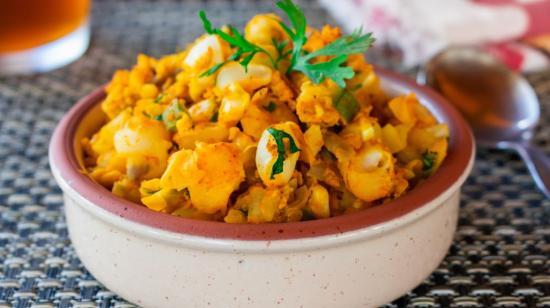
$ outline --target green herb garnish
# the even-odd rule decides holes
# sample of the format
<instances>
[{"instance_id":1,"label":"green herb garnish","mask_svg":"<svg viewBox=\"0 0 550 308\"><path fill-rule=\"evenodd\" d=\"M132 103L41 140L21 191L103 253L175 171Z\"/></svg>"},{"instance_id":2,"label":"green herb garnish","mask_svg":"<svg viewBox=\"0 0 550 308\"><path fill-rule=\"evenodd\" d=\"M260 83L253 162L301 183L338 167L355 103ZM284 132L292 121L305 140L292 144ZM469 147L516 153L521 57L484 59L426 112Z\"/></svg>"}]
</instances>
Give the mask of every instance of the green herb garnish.
<instances>
[{"instance_id":1,"label":"green herb garnish","mask_svg":"<svg viewBox=\"0 0 550 308\"><path fill-rule=\"evenodd\" d=\"M361 29L356 30L350 35L344 36L324 47L311 53L307 53L302 49L307 40L306 33L306 19L302 10L290 0L277 1L277 6L286 13L292 25L292 29L282 22L280 24L291 39L293 44L293 50L291 55L290 64L287 73L293 70L302 72L315 83L320 83L327 78L331 79L342 88L346 88L345 79L351 79L355 74L352 67L342 66L347 60L348 55L364 53L373 44L374 40L371 33L363 34ZM325 62L311 63L312 59L319 56L329 56L333 58Z\"/></svg>"},{"instance_id":2,"label":"green herb garnish","mask_svg":"<svg viewBox=\"0 0 550 308\"><path fill-rule=\"evenodd\" d=\"M360 108L359 104L352 93L344 88L340 92L333 101L333 106L339 113L346 123L350 122L354 117Z\"/></svg>"},{"instance_id":3,"label":"green herb garnish","mask_svg":"<svg viewBox=\"0 0 550 308\"><path fill-rule=\"evenodd\" d=\"M289 41L286 40L282 41L278 41L274 39L272 39L273 46L276 48L278 55L277 59L276 60L277 64L283 59L289 56L292 52L292 50L289 50L285 51L285 49L288 45Z\"/></svg>"},{"instance_id":4,"label":"green herb garnish","mask_svg":"<svg viewBox=\"0 0 550 308\"><path fill-rule=\"evenodd\" d=\"M273 112L276 109L277 105L272 101L271 100L268 104L268 105L262 107L269 112Z\"/></svg>"},{"instance_id":5,"label":"green herb garnish","mask_svg":"<svg viewBox=\"0 0 550 308\"><path fill-rule=\"evenodd\" d=\"M266 54L274 66L274 67L278 66L276 62L268 51L263 48L248 41L244 37L234 26L228 24L231 34L229 34L217 28L213 28L211 22L207 17L205 12L202 9L199 13L205 31L209 34L213 34L217 35L222 39L229 43L233 47L237 48L234 54L226 61L215 65L200 75L203 76L208 76L214 73L229 61L238 61L243 66L246 71L250 62L254 56L258 53Z\"/></svg>"},{"instance_id":6,"label":"green herb garnish","mask_svg":"<svg viewBox=\"0 0 550 308\"><path fill-rule=\"evenodd\" d=\"M161 94L159 95L155 98L154 103L158 104L158 102L159 104L164 97L164 94Z\"/></svg>"},{"instance_id":7,"label":"green herb garnish","mask_svg":"<svg viewBox=\"0 0 550 308\"><path fill-rule=\"evenodd\" d=\"M285 12L292 25L294 29L292 29L282 22L279 22L281 26L291 39L293 44L290 67L288 68L287 73L289 73L296 64L296 60L302 52L302 46L306 43L307 39L306 34L307 22L303 11L290 0L283 0L276 3L277 7L278 7Z\"/></svg>"},{"instance_id":8,"label":"green herb garnish","mask_svg":"<svg viewBox=\"0 0 550 308\"><path fill-rule=\"evenodd\" d=\"M437 159L437 152L434 152L426 150L422 155L423 170L426 171L430 171L434 166Z\"/></svg>"},{"instance_id":9,"label":"green herb garnish","mask_svg":"<svg viewBox=\"0 0 550 308\"><path fill-rule=\"evenodd\" d=\"M305 209L303 209L302 212L302 221L315 220L316 218L314 214L309 210Z\"/></svg>"},{"instance_id":10,"label":"green herb garnish","mask_svg":"<svg viewBox=\"0 0 550 308\"><path fill-rule=\"evenodd\" d=\"M241 55L237 52L236 52L229 57L228 60L218 63L211 67L200 75L199 77L209 76L213 74L218 70L224 65L231 61L233 61L237 60L240 56ZM246 66L245 69L247 68Z\"/></svg>"},{"instance_id":11,"label":"green herb garnish","mask_svg":"<svg viewBox=\"0 0 550 308\"><path fill-rule=\"evenodd\" d=\"M290 153L295 153L300 151L291 135L286 132L271 127L266 130L272 135L276 142L278 155L276 160L272 168L272 172L270 178L270 179L274 179L275 175L283 172L284 161L285 157L285 147L283 139L288 139L289 143L289 147Z\"/></svg>"},{"instance_id":12,"label":"green herb garnish","mask_svg":"<svg viewBox=\"0 0 550 308\"><path fill-rule=\"evenodd\" d=\"M320 156L323 160L330 161L335 161L337 160L335 155L328 150L324 145L320 151Z\"/></svg>"},{"instance_id":13,"label":"green herb garnish","mask_svg":"<svg viewBox=\"0 0 550 308\"><path fill-rule=\"evenodd\" d=\"M273 59L270 53L263 48L250 42L234 27L229 25L231 35L219 29L213 28L204 11L199 12L205 31L210 34L215 34L237 49L228 61L217 64L200 75L207 76L212 74L229 61L238 61L246 69L253 57L258 53L266 54L276 69L281 60L290 57L290 65L287 72L298 71L303 73L316 84L321 83L327 78L331 79L342 88L346 87L345 80L352 78L355 74L352 68L344 65L348 58L348 55L364 53L370 47L374 41L371 33L363 34L361 29L356 30L352 34L341 37L323 48L310 53L303 50L303 46L307 41L306 31L307 25L306 17L301 9L290 0L277 1L277 6L286 13L291 25L280 22L281 26L291 39L292 43L292 50L284 51L289 42L285 41L279 42L274 40L273 44L279 55L277 59ZM332 58L324 62L310 63L317 56L328 56Z\"/></svg>"},{"instance_id":14,"label":"green herb garnish","mask_svg":"<svg viewBox=\"0 0 550 308\"><path fill-rule=\"evenodd\" d=\"M162 121L162 114L154 116L144 111L142 111L142 114L147 117L154 120L161 121Z\"/></svg>"},{"instance_id":15,"label":"green herb garnish","mask_svg":"<svg viewBox=\"0 0 550 308\"><path fill-rule=\"evenodd\" d=\"M304 12L290 0L280 0L276 5L287 15L290 25L280 22L281 26L290 38L290 42L286 40L282 41L273 40L273 45L279 54L276 60L265 49L249 41L234 27L229 24L230 34L219 29L213 28L204 11L200 11L199 15L206 33L217 35L237 50L226 61L216 64L200 75L208 76L213 74L224 65L231 61L238 61L246 70L253 57L260 52L266 54L276 70L280 61L288 59L290 64L286 72L288 74L295 70L304 74L313 82L319 84L328 78L335 82L341 89L346 89L346 80L353 78L355 74L352 68L346 65L349 55L365 53L375 41L371 33L363 34L361 28L355 30L352 34L341 37L320 49L309 53L302 49L307 41L306 31L307 27L307 22ZM344 90L336 100L334 106L345 121L350 121L360 108L350 91ZM321 56L325 56L329 59L321 63L313 60ZM292 50L286 47L292 42Z\"/></svg>"},{"instance_id":16,"label":"green herb garnish","mask_svg":"<svg viewBox=\"0 0 550 308\"><path fill-rule=\"evenodd\" d=\"M211 116L210 121L211 122L217 122L218 120L219 114L220 113L216 112Z\"/></svg>"},{"instance_id":17,"label":"green herb garnish","mask_svg":"<svg viewBox=\"0 0 550 308\"><path fill-rule=\"evenodd\" d=\"M182 113L187 111L179 104L178 99L174 99L171 104L167 107L161 115L159 115L157 120L162 120L169 131L175 131L176 129L176 124L177 120L181 118Z\"/></svg>"}]
</instances>

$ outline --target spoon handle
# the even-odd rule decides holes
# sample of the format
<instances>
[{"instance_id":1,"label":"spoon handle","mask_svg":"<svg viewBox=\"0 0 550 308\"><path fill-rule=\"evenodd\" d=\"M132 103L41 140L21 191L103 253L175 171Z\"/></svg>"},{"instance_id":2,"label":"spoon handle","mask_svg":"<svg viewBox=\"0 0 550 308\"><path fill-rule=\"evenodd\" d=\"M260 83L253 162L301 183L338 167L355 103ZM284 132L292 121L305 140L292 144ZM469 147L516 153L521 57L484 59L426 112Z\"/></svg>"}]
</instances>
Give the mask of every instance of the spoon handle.
<instances>
[{"instance_id":1,"label":"spoon handle","mask_svg":"<svg viewBox=\"0 0 550 308\"><path fill-rule=\"evenodd\" d=\"M515 148L518 153L523 159L526 163L529 170L534 179L536 184L539 188L546 196L548 198L550 198L550 158L539 148L530 144L516 144Z\"/></svg>"}]
</instances>

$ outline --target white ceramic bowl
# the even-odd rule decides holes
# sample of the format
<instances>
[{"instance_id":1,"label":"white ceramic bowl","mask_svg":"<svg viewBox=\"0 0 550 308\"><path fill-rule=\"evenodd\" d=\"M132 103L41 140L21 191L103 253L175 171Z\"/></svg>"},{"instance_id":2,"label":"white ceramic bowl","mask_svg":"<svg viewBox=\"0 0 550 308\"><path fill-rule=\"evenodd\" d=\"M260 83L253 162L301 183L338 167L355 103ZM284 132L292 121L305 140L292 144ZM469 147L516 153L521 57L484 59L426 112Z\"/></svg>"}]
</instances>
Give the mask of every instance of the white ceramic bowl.
<instances>
[{"instance_id":1,"label":"white ceramic bowl","mask_svg":"<svg viewBox=\"0 0 550 308\"><path fill-rule=\"evenodd\" d=\"M99 105L105 94L102 87L77 103L58 125L50 145L50 162L53 173L64 193L66 216L70 237L78 255L88 270L105 286L130 301L146 307L375 307L393 300L421 283L440 263L451 244L457 221L460 188L471 170L474 157L474 144L470 130L458 113L446 102L430 90L392 73L376 68L384 89L391 94L414 92L439 120L449 125L451 135L448 157L435 174L402 197L390 203L355 213L327 219L293 223L254 225L238 225L186 219L152 211L117 197L87 177L83 169L79 139L97 130L103 121Z\"/></svg>"}]
</instances>

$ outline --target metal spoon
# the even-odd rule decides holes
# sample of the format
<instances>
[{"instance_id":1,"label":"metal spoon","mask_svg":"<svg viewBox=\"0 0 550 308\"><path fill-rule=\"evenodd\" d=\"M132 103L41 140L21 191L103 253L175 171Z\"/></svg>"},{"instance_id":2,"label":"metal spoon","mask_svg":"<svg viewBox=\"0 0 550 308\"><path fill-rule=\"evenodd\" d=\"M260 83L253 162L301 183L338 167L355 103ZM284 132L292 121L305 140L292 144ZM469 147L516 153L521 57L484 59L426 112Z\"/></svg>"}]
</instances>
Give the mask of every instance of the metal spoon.
<instances>
[{"instance_id":1,"label":"metal spoon","mask_svg":"<svg viewBox=\"0 0 550 308\"><path fill-rule=\"evenodd\" d=\"M452 47L442 52L431 59L417 77L418 82L432 87L444 96L459 109L472 127L478 144L491 147L515 150L524 160L538 187L550 199L550 158L545 155L542 150L531 144L534 129L540 119L540 108L538 99L533 89L524 78L508 69L491 55L476 47Z\"/></svg>"}]
</instances>

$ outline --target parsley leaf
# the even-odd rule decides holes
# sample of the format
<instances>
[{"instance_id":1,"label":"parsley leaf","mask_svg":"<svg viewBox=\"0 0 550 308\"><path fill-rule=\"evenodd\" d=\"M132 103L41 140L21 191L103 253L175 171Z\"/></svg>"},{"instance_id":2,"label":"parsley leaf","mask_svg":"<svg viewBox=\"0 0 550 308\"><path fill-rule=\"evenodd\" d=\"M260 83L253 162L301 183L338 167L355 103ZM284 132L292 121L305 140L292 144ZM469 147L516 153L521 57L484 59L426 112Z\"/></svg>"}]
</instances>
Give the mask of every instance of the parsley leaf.
<instances>
[{"instance_id":1,"label":"parsley leaf","mask_svg":"<svg viewBox=\"0 0 550 308\"><path fill-rule=\"evenodd\" d=\"M276 5L282 10L286 13L292 25L293 29L291 29L284 23L280 21L280 25L291 39L293 44L291 62L289 67L286 73L290 73L302 51L302 48L305 43L307 39L306 34L307 21L305 16L302 10L290 0L277 1Z\"/></svg>"},{"instance_id":2,"label":"parsley leaf","mask_svg":"<svg viewBox=\"0 0 550 308\"><path fill-rule=\"evenodd\" d=\"M423 170L426 171L431 171L434 166L437 159L437 152L434 152L426 150L422 155Z\"/></svg>"},{"instance_id":3,"label":"parsley leaf","mask_svg":"<svg viewBox=\"0 0 550 308\"><path fill-rule=\"evenodd\" d=\"M354 72L351 67L341 66L347 59L347 55L340 55L326 62L321 62L313 64L309 63L306 58L299 58L294 68L292 69L303 72L310 80L317 84L323 82L327 78L331 79L342 88L346 88L345 79L349 79L354 76Z\"/></svg>"},{"instance_id":4,"label":"parsley leaf","mask_svg":"<svg viewBox=\"0 0 550 308\"><path fill-rule=\"evenodd\" d=\"M355 73L350 67L342 66L347 60L347 55L364 53L372 44L374 40L371 33L362 34L362 29L358 29L350 35L344 36L321 48L308 54L303 51L303 45L307 42L306 31L306 19L303 11L290 0L277 1L277 6L286 13L293 27L293 30L281 22L280 24L291 39L293 44L293 49L290 64L287 73L294 70L302 72L315 83L321 83L327 78L331 79L342 88L346 87L345 79L351 79ZM309 62L317 56L327 56L334 57L325 62L313 63Z\"/></svg>"},{"instance_id":5,"label":"parsley leaf","mask_svg":"<svg viewBox=\"0 0 550 308\"><path fill-rule=\"evenodd\" d=\"M237 49L230 60L215 65L201 75L211 75L229 61L238 61L246 70L249 63L257 53L263 53L267 55L275 68L281 60L290 57L290 64L286 72L288 74L293 71L300 71L316 84L321 83L327 78L333 80L341 89L346 87L345 81L352 78L355 74L352 68L345 65L349 55L365 53L375 41L371 33L362 34L362 29L355 30L352 34L341 37L320 49L309 53L303 50L303 46L307 43L307 21L303 10L290 0L280 0L275 5L287 14L290 25L280 22L279 23L290 39L292 45L292 49L284 51L290 42L272 40L274 46L278 53L277 59L273 59L270 53L263 48L250 42L233 26L229 26L231 34L225 32L212 26L203 10L199 12L205 31L210 34L215 34ZM328 61L311 63L318 56L325 56L329 57ZM349 115L343 115L345 119Z\"/></svg>"},{"instance_id":6,"label":"parsley leaf","mask_svg":"<svg viewBox=\"0 0 550 308\"><path fill-rule=\"evenodd\" d=\"M360 28L356 30L351 34L341 37L327 45L322 48L312 52L304 56L308 60L318 56L335 56L357 54L363 53L371 47L375 39L372 37L372 33L362 34L362 29Z\"/></svg>"},{"instance_id":7,"label":"parsley leaf","mask_svg":"<svg viewBox=\"0 0 550 308\"><path fill-rule=\"evenodd\" d=\"M285 157L285 146L283 140L284 138L288 139L289 143L289 147L290 153L295 153L300 151L291 135L284 131L280 130L271 127L266 130L272 135L276 142L278 155L276 160L272 168L271 179L275 178L275 175L283 172L284 161Z\"/></svg>"},{"instance_id":8,"label":"parsley leaf","mask_svg":"<svg viewBox=\"0 0 550 308\"><path fill-rule=\"evenodd\" d=\"M226 61L222 62L221 62L214 65L207 70L200 74L199 77L203 77L212 75L213 74L218 70L224 65L228 62Z\"/></svg>"},{"instance_id":9,"label":"parsley leaf","mask_svg":"<svg viewBox=\"0 0 550 308\"><path fill-rule=\"evenodd\" d=\"M248 65L253 58L258 53L265 53L276 68L276 62L272 57L270 53L263 48L248 41L234 26L228 25L231 35L217 28L213 28L211 21L207 17L205 12L201 9L199 16L203 24L203 29L209 34L216 35L238 50L228 59L230 60L215 65L200 75L203 76L207 76L212 74L215 72L225 64L230 61L234 61L239 60L239 62L247 72Z\"/></svg>"},{"instance_id":10,"label":"parsley leaf","mask_svg":"<svg viewBox=\"0 0 550 308\"><path fill-rule=\"evenodd\" d=\"M278 63L283 59L287 57L292 53L292 50L288 50L286 52L285 49L288 45L289 41L287 40L282 41L278 41L274 39L272 39L273 46L274 46L277 51L278 56L276 60L277 64Z\"/></svg>"}]
</instances>

